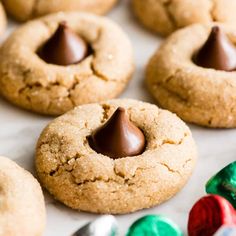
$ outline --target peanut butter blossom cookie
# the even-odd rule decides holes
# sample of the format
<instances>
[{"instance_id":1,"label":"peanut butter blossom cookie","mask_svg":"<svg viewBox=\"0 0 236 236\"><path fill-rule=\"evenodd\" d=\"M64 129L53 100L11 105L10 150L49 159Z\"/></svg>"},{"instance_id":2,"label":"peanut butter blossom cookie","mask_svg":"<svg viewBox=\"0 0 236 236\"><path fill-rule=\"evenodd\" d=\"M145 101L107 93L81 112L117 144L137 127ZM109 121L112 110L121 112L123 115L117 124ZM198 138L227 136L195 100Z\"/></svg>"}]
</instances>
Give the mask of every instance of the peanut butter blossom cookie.
<instances>
[{"instance_id":1,"label":"peanut butter blossom cookie","mask_svg":"<svg viewBox=\"0 0 236 236\"><path fill-rule=\"evenodd\" d=\"M42 236L44 231L46 218L44 200L41 188L37 180L28 172L20 167L12 161L4 157L0 157L0 182L1 196L0 219L0 236L19 236L23 235L28 236Z\"/></svg>"},{"instance_id":2,"label":"peanut butter blossom cookie","mask_svg":"<svg viewBox=\"0 0 236 236\"><path fill-rule=\"evenodd\" d=\"M118 0L60 0L6 0L2 0L3 3L8 13L12 16L17 20L21 21L25 21L36 17L45 15L51 13L62 11L84 11L93 13L98 14L103 14L110 10L115 4Z\"/></svg>"},{"instance_id":3,"label":"peanut butter blossom cookie","mask_svg":"<svg viewBox=\"0 0 236 236\"><path fill-rule=\"evenodd\" d=\"M146 80L149 90L160 105L176 113L183 119L190 122L205 126L214 127L236 127L236 35L236 27L223 25L217 26L206 26L197 24L178 31L169 37L151 59L148 65L146 73Z\"/></svg>"},{"instance_id":4,"label":"peanut butter blossom cookie","mask_svg":"<svg viewBox=\"0 0 236 236\"><path fill-rule=\"evenodd\" d=\"M114 23L107 19L86 13L58 13L29 22L16 30L3 45L0 51L0 93L11 102L21 107L38 113L56 115L61 114L71 109L77 105L105 100L118 96L125 88L133 73L134 68L132 47L130 41L120 28Z\"/></svg>"},{"instance_id":5,"label":"peanut butter blossom cookie","mask_svg":"<svg viewBox=\"0 0 236 236\"><path fill-rule=\"evenodd\" d=\"M166 36L178 29L196 23L207 24L213 22L231 23L232 25L236 20L236 1L232 0L144 0L132 0L133 11L142 24L149 29L164 36Z\"/></svg>"},{"instance_id":6,"label":"peanut butter blossom cookie","mask_svg":"<svg viewBox=\"0 0 236 236\"><path fill-rule=\"evenodd\" d=\"M46 189L57 199L72 208L88 212L122 214L154 206L167 200L177 193L186 183L193 170L196 160L196 148L189 128L175 115L150 104L128 99L118 99L105 102L80 106L51 122L43 131L38 141L36 153L36 169L41 182Z\"/></svg>"}]
</instances>

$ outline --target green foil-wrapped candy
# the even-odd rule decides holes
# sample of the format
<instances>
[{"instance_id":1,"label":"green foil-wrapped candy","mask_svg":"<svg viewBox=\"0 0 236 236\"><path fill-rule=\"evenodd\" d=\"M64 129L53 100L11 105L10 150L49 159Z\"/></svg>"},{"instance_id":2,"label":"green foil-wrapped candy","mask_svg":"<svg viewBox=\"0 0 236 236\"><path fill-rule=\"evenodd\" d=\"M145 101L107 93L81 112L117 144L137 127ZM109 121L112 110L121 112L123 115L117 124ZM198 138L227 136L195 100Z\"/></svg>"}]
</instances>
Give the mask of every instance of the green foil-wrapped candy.
<instances>
[{"instance_id":1,"label":"green foil-wrapped candy","mask_svg":"<svg viewBox=\"0 0 236 236\"><path fill-rule=\"evenodd\" d=\"M159 215L148 215L139 219L133 223L131 227L130 227L126 236L182 236L183 234L177 225L173 222L167 218Z\"/></svg>"},{"instance_id":2,"label":"green foil-wrapped candy","mask_svg":"<svg viewBox=\"0 0 236 236\"><path fill-rule=\"evenodd\" d=\"M221 196L225 198L236 208L236 161L235 161L224 168L215 175L207 182L206 187L206 192L212 194L216 194Z\"/></svg>"}]
</instances>

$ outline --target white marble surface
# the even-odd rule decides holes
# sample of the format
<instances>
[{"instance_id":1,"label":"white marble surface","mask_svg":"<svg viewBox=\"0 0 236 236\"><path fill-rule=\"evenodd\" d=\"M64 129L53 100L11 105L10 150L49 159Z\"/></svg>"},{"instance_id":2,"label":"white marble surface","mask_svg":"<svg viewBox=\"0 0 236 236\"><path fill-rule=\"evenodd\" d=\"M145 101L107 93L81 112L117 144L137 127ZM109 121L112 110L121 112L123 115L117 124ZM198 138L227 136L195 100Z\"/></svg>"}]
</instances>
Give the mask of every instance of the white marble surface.
<instances>
[{"instance_id":1,"label":"white marble surface","mask_svg":"<svg viewBox=\"0 0 236 236\"><path fill-rule=\"evenodd\" d=\"M192 177L184 189L172 199L160 206L150 209L141 211L131 214L117 217L120 228L120 235L124 235L129 225L138 218L146 214L163 214L173 219L183 230L186 235L186 227L189 210L195 201L204 194L204 186L209 177L225 165L235 160L236 154L236 130L215 130L198 127L190 125L191 129L197 144L199 152L199 159L197 167ZM0 99L0 155L4 155L14 160L20 165L33 173L34 154L35 144L42 128L53 118L36 115L17 108L6 102ZM154 52L161 41L158 37L148 32L138 25L132 16L128 7L128 1L124 0L110 13L109 17L119 23L132 40L135 51L136 64L137 68L135 75L127 90L123 93L122 97L128 97L138 99L149 102L154 102L148 94L143 83L144 72L145 66L149 58ZM69 236L75 230L88 221L96 218L97 216L93 214L82 213L74 211L53 200L49 194L45 193L45 198L47 209L47 226L45 232L45 236L50 236L54 235L61 236ZM9 31L16 26L13 24L9 24Z\"/></svg>"}]
</instances>

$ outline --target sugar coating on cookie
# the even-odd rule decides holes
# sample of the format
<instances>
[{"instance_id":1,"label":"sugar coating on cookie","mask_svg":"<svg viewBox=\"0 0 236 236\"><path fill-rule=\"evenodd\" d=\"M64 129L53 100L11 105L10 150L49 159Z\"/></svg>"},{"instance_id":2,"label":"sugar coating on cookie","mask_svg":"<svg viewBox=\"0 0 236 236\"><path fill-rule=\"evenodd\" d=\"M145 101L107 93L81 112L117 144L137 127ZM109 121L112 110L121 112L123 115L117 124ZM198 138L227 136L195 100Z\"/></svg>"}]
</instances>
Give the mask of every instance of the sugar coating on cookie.
<instances>
[{"instance_id":1,"label":"sugar coating on cookie","mask_svg":"<svg viewBox=\"0 0 236 236\"><path fill-rule=\"evenodd\" d=\"M189 128L175 115L167 111L159 109L157 106L135 100L125 99L118 99L105 102L80 106L53 121L44 129L38 141L36 153L36 169L41 182L54 197L68 206L79 210L100 213L105 213L122 214L153 206L161 203L167 200L177 193L185 184L192 173L196 160L196 148ZM123 107L126 111L129 118L135 125L141 129L145 136L146 140L146 149L139 156L132 156L116 159L100 154L93 150L89 144L88 137L97 129L105 123L118 107Z\"/></svg>"},{"instance_id":2,"label":"sugar coating on cookie","mask_svg":"<svg viewBox=\"0 0 236 236\"><path fill-rule=\"evenodd\" d=\"M11 102L21 107L38 113L54 115L62 114L78 105L114 98L122 92L131 78L134 70L134 62L132 46L129 40L121 28L111 21L103 17L93 15L86 13L77 13L59 13L55 14L29 22L18 28L6 41L0 50L0 93ZM92 49L92 53L78 63L67 66L61 66L53 64L49 64L39 57L38 52L39 48L54 34L60 23L65 21L72 31L78 34L89 44Z\"/></svg>"},{"instance_id":3,"label":"sugar coating on cookie","mask_svg":"<svg viewBox=\"0 0 236 236\"><path fill-rule=\"evenodd\" d=\"M118 0L60 0L36 0L38 1L32 0L2 0L3 3L8 13L18 21L25 21L37 17L52 13L63 11L83 11L101 15L109 11L115 4Z\"/></svg>"},{"instance_id":4,"label":"sugar coating on cookie","mask_svg":"<svg viewBox=\"0 0 236 236\"><path fill-rule=\"evenodd\" d=\"M133 10L135 14L142 24L149 29L164 36L168 35L177 29L196 23L200 23L205 24L217 21L217 22L228 23L234 23L236 20L236 1L228 0L162 0L132 0L132 4Z\"/></svg>"},{"instance_id":5,"label":"sugar coating on cookie","mask_svg":"<svg viewBox=\"0 0 236 236\"><path fill-rule=\"evenodd\" d=\"M1 196L0 219L0 235L3 236L19 235L32 236L38 236L42 235L45 227L46 220L46 216L44 200L43 194L40 186L37 180L28 172L19 166L14 162L7 158L0 156L0 182Z\"/></svg>"},{"instance_id":6,"label":"sugar coating on cookie","mask_svg":"<svg viewBox=\"0 0 236 236\"><path fill-rule=\"evenodd\" d=\"M171 35L167 39L152 57L148 64L146 72L146 81L149 90L157 101L159 105L175 113L186 121L205 126L212 127L220 127L225 128L236 127L236 71L232 71L228 72L199 66L194 62L193 57L206 41L210 34L213 25L202 25L196 24L179 30ZM225 24L217 24L235 46L236 42L236 28Z\"/></svg>"}]
</instances>

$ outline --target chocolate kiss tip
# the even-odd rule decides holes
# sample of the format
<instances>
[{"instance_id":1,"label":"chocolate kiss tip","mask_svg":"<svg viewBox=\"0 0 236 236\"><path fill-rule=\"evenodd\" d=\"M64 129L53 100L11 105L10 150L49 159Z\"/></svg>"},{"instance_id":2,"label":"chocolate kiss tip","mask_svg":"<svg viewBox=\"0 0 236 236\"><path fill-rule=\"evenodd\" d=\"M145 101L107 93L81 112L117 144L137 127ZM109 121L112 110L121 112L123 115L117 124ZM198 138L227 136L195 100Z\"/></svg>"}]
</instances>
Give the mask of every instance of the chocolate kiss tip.
<instances>
[{"instance_id":1,"label":"chocolate kiss tip","mask_svg":"<svg viewBox=\"0 0 236 236\"><path fill-rule=\"evenodd\" d=\"M125 112L125 109L122 107L118 107L116 111L121 112Z\"/></svg>"},{"instance_id":2,"label":"chocolate kiss tip","mask_svg":"<svg viewBox=\"0 0 236 236\"><path fill-rule=\"evenodd\" d=\"M145 137L141 130L137 127L129 120L127 116L124 108L119 107L113 114L108 121L94 132L89 138L89 142L91 147L97 152L110 157L111 158L115 159L130 156L140 155L144 151L146 142Z\"/></svg>"},{"instance_id":3,"label":"chocolate kiss tip","mask_svg":"<svg viewBox=\"0 0 236 236\"><path fill-rule=\"evenodd\" d=\"M60 25L58 26L63 28L64 27L68 27L67 22L66 21L62 21L58 24Z\"/></svg>"},{"instance_id":4,"label":"chocolate kiss tip","mask_svg":"<svg viewBox=\"0 0 236 236\"><path fill-rule=\"evenodd\" d=\"M46 62L52 64L60 65L65 66L77 63L84 59L88 54L88 44L80 37L70 29L65 21L61 21L63 22L60 22L57 29L50 39L45 43L39 51L39 56Z\"/></svg>"},{"instance_id":5,"label":"chocolate kiss tip","mask_svg":"<svg viewBox=\"0 0 236 236\"><path fill-rule=\"evenodd\" d=\"M212 29L212 33L219 33L220 29L220 27L218 26L213 26Z\"/></svg>"},{"instance_id":6,"label":"chocolate kiss tip","mask_svg":"<svg viewBox=\"0 0 236 236\"><path fill-rule=\"evenodd\" d=\"M199 66L206 68L210 68L218 70L228 71L232 71L236 69L236 48L222 31L219 26L213 26L210 34L207 40L200 50L197 52L194 58L194 62Z\"/></svg>"}]
</instances>

